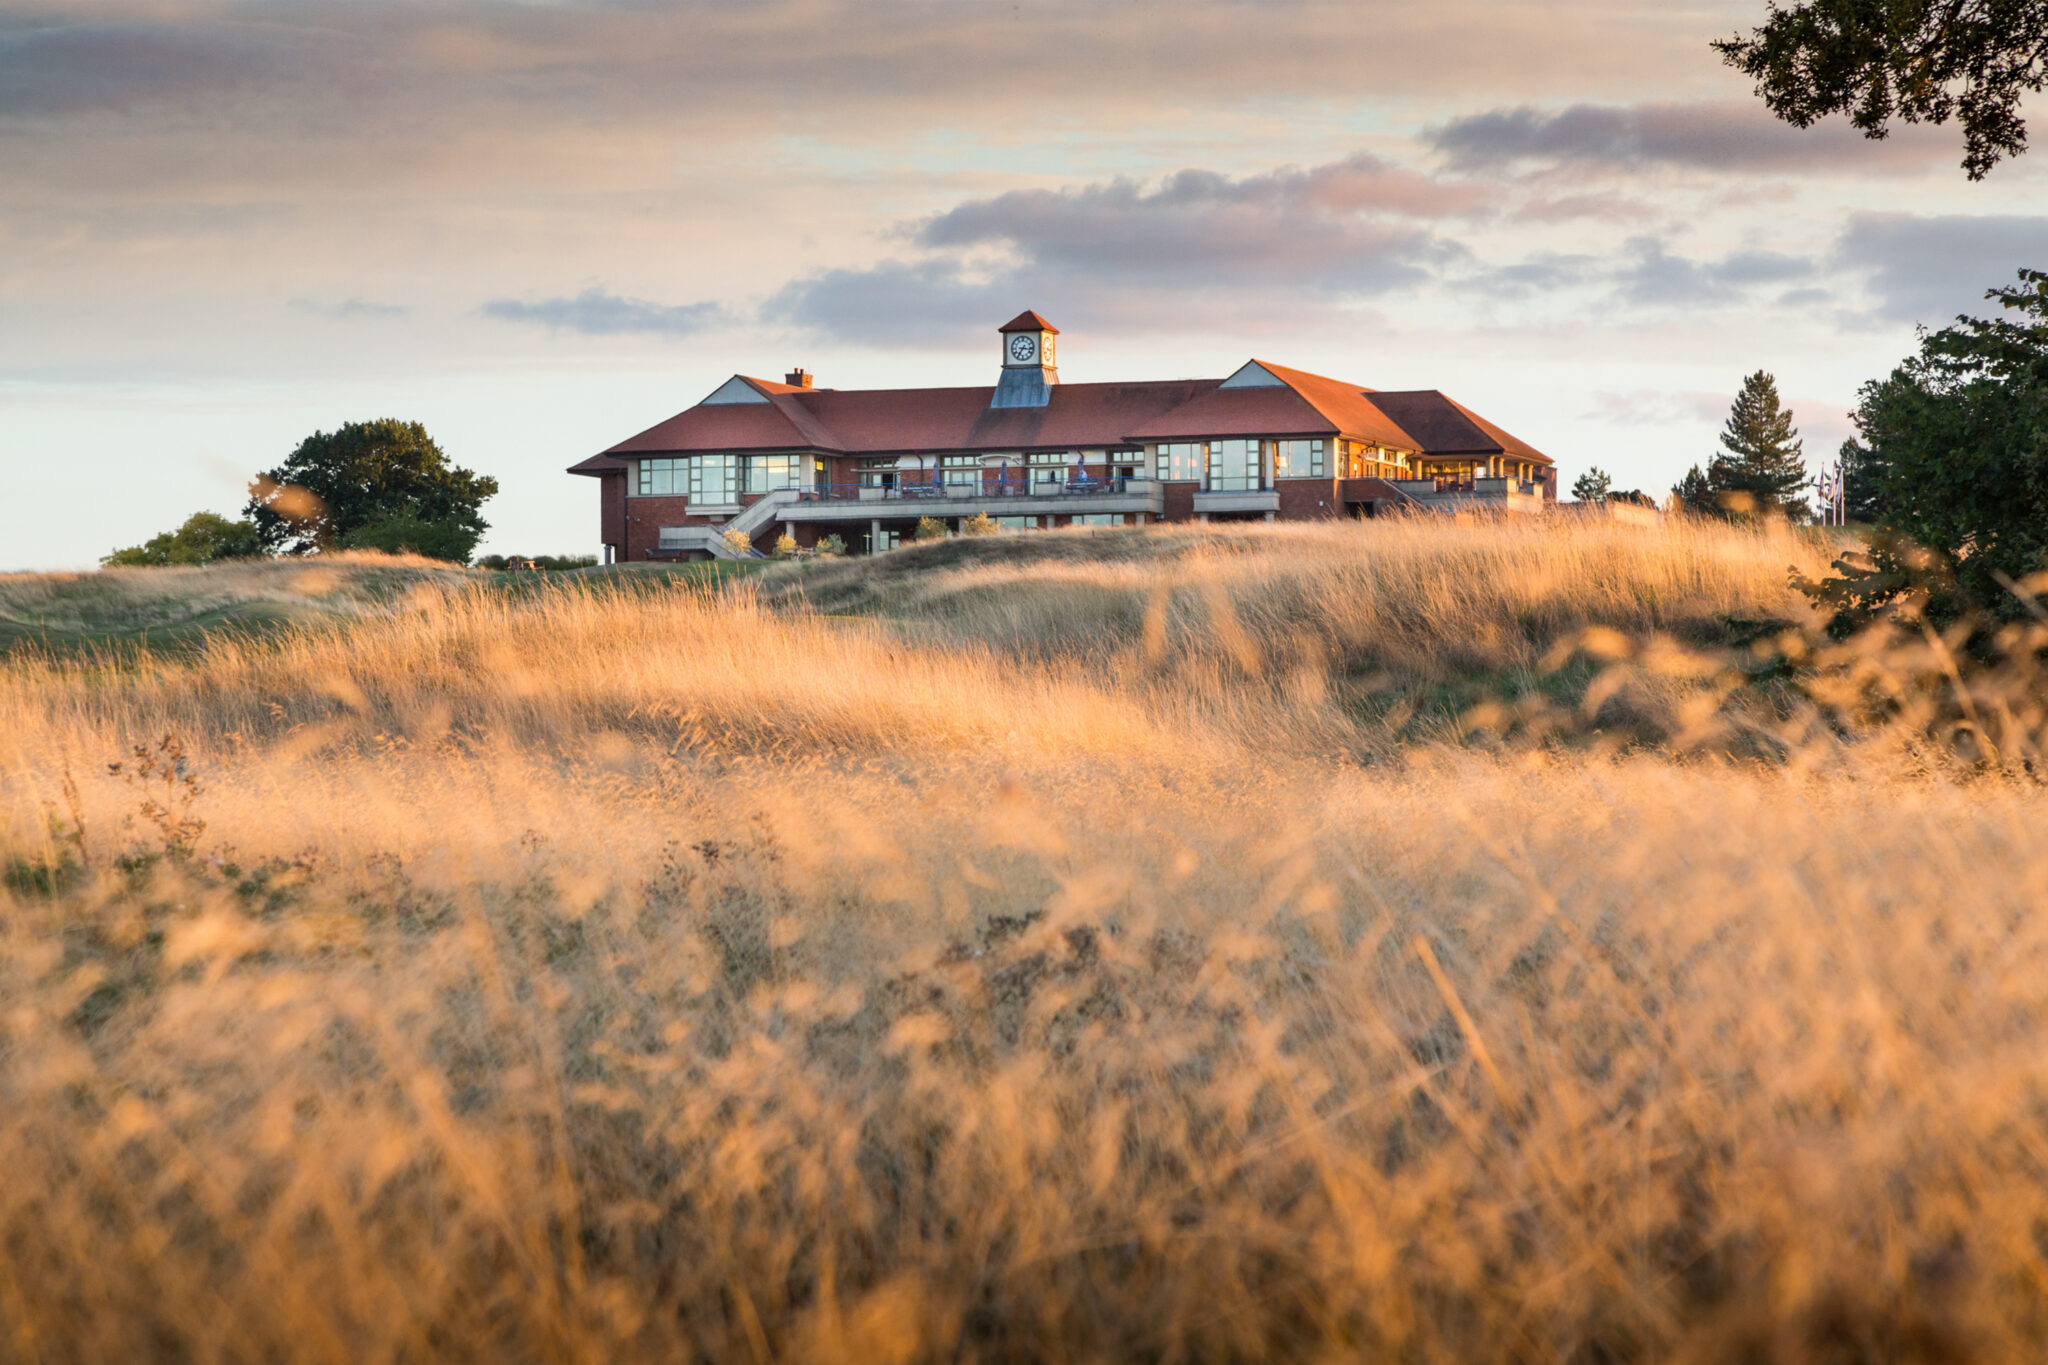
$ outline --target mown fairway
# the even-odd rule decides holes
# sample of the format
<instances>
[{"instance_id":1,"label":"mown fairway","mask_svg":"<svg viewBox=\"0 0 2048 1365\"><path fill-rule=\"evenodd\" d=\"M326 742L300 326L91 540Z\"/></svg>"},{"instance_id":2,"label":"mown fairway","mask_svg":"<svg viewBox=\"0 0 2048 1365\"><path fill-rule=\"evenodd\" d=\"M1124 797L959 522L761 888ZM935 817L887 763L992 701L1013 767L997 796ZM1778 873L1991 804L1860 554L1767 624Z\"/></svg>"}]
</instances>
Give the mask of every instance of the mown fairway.
<instances>
[{"instance_id":1,"label":"mown fairway","mask_svg":"<svg viewBox=\"0 0 2048 1365\"><path fill-rule=\"evenodd\" d=\"M2048 1325L2048 937L2040 676L2022 668L1951 683L1938 639L1826 649L1786 577L1826 566L1816 541L1739 529L1369 523L1353 526L1042 534L771 568L745 579L598 573L521 584L397 559L127 575L89 588L291 617L268 631L181 639L175 652L12 649L0 673L0 1360L1514 1360L2037 1360ZM17 578L0 584L11 620L76 588Z\"/></svg>"}]
</instances>

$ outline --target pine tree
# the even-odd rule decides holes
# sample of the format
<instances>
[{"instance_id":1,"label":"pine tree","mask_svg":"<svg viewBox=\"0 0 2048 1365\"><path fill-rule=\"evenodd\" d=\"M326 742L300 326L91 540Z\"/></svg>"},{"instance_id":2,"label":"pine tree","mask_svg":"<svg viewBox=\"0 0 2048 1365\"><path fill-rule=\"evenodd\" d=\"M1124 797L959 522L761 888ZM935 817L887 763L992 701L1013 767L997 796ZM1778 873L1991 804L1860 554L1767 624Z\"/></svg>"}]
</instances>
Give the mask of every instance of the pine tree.
<instances>
[{"instance_id":1,"label":"pine tree","mask_svg":"<svg viewBox=\"0 0 2048 1365\"><path fill-rule=\"evenodd\" d=\"M1715 499L1715 492L1707 475L1703 473L1698 465L1694 465L1671 491L1684 511L1699 514L1718 514L1720 509Z\"/></svg>"},{"instance_id":2,"label":"pine tree","mask_svg":"<svg viewBox=\"0 0 2048 1365\"><path fill-rule=\"evenodd\" d=\"M1839 465L1844 484L1845 514L1850 522L1875 524L1882 520L1888 503L1884 486L1888 463L1878 449L1865 446L1852 438L1843 442L1839 454Z\"/></svg>"},{"instance_id":3,"label":"pine tree","mask_svg":"<svg viewBox=\"0 0 2048 1365\"><path fill-rule=\"evenodd\" d=\"M1611 488L1611 477L1597 466L1592 466L1575 481L1572 488L1572 494L1575 500L1585 503L1598 503L1606 500Z\"/></svg>"},{"instance_id":4,"label":"pine tree","mask_svg":"<svg viewBox=\"0 0 2048 1365\"><path fill-rule=\"evenodd\" d=\"M1724 449L1710 464L1706 477L1721 508L1734 515L1780 514L1801 521L1811 512L1805 495L1809 479L1803 456L1803 445L1793 424L1793 413L1781 405L1773 375L1760 370L1746 377L1719 439Z\"/></svg>"}]
</instances>

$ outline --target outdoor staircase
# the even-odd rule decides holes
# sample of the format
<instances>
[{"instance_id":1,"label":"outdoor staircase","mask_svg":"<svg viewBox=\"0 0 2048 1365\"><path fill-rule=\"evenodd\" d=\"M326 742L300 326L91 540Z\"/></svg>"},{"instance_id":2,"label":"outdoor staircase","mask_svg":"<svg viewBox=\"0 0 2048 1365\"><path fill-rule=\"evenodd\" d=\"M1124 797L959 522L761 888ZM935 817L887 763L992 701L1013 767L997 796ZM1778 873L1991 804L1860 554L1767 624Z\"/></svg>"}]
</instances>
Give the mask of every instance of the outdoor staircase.
<instances>
[{"instance_id":1,"label":"outdoor staircase","mask_svg":"<svg viewBox=\"0 0 2048 1365\"><path fill-rule=\"evenodd\" d=\"M763 558L758 549L737 550L725 540L727 530L739 530L751 540L767 525L779 519L779 510L799 501L799 490L784 489L769 493L731 518L723 526L688 526L674 529L676 534L664 534L659 546L663 551L704 552L716 559Z\"/></svg>"}]
</instances>

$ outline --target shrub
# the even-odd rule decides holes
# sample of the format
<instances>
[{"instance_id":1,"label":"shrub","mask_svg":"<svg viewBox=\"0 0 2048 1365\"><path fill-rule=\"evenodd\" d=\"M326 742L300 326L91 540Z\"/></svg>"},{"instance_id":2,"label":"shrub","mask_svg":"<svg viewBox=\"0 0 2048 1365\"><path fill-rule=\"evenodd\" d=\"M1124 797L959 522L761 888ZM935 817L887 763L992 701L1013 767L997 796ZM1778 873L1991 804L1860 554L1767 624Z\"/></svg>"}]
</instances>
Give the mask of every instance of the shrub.
<instances>
[{"instance_id":1,"label":"shrub","mask_svg":"<svg viewBox=\"0 0 2048 1365\"><path fill-rule=\"evenodd\" d=\"M845 540L837 534L830 534L819 539L814 548L818 554L830 557L836 557L843 556L846 552Z\"/></svg>"},{"instance_id":2,"label":"shrub","mask_svg":"<svg viewBox=\"0 0 2048 1365\"><path fill-rule=\"evenodd\" d=\"M461 564L467 562L482 534L477 526L457 520L428 520L411 513L398 513L368 523L341 536L339 543L342 548L381 551L387 553L410 553Z\"/></svg>"},{"instance_id":3,"label":"shrub","mask_svg":"<svg viewBox=\"0 0 2048 1365\"><path fill-rule=\"evenodd\" d=\"M494 570L537 570L560 571L596 566L599 562L597 556L563 556L543 555L531 556L491 554L478 558L473 567Z\"/></svg>"},{"instance_id":4,"label":"shrub","mask_svg":"<svg viewBox=\"0 0 2048 1365\"><path fill-rule=\"evenodd\" d=\"M745 556L751 554L753 550L751 538L744 532L734 528L727 528L720 537L734 554Z\"/></svg>"},{"instance_id":5,"label":"shrub","mask_svg":"<svg viewBox=\"0 0 2048 1365\"><path fill-rule=\"evenodd\" d=\"M998 533L999 528L994 520L985 513L977 513L972 516L964 519L961 524L962 534L970 536L990 536Z\"/></svg>"},{"instance_id":6,"label":"shrub","mask_svg":"<svg viewBox=\"0 0 2048 1365\"><path fill-rule=\"evenodd\" d=\"M222 559L261 557L264 552L256 525L249 520L233 521L212 512L196 512L175 530L157 534L142 545L116 550L101 560L102 565L123 567L144 566L199 565Z\"/></svg>"},{"instance_id":7,"label":"shrub","mask_svg":"<svg viewBox=\"0 0 2048 1365\"><path fill-rule=\"evenodd\" d=\"M945 522L940 518L925 516L919 519L914 535L914 539L921 542L944 540L949 534Z\"/></svg>"},{"instance_id":8,"label":"shrub","mask_svg":"<svg viewBox=\"0 0 2048 1365\"><path fill-rule=\"evenodd\" d=\"M773 553L776 558L789 558L795 555L799 548L798 543L793 535L786 532L777 537L773 549Z\"/></svg>"}]
</instances>

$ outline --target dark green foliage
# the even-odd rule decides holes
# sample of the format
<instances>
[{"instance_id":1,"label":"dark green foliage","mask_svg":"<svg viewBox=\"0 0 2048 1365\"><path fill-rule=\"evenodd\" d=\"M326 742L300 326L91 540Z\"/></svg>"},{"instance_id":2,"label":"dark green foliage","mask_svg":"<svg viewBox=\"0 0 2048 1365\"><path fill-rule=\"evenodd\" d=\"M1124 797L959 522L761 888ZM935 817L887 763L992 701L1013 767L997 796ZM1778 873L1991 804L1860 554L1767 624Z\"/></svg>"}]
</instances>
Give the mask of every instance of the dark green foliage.
<instances>
[{"instance_id":1,"label":"dark green foliage","mask_svg":"<svg viewBox=\"0 0 2048 1365\"><path fill-rule=\"evenodd\" d=\"M1845 557L1839 576L1813 588L1847 626L1914 590L1925 594L1936 619L1980 612L2011 620L2028 610L2012 586L2048 568L2048 272L2022 270L2019 285L1989 292L2018 319L1959 319L1955 326L1922 337L1920 353L1862 389L1856 418L1868 448L1875 451L1885 530L1867 556Z\"/></svg>"},{"instance_id":2,"label":"dark green foliage","mask_svg":"<svg viewBox=\"0 0 2048 1365\"><path fill-rule=\"evenodd\" d=\"M481 503L498 492L498 481L451 464L421 424L386 419L364 423L348 423L331 433L317 432L300 444L286 461L253 481L247 512L255 520L265 545L276 553L297 554L340 547L354 532L373 539L393 533L371 529L406 517L425 524L457 528L469 536L460 553L436 556L465 559L489 524L480 515ZM457 543L453 537L440 543L450 549Z\"/></svg>"},{"instance_id":3,"label":"dark green foliage","mask_svg":"<svg viewBox=\"0 0 2048 1365\"><path fill-rule=\"evenodd\" d=\"M1803 128L1830 114L1845 114L1871 138L1884 137L1894 116L1910 123L1960 121L1966 138L1963 166L1971 179L1980 179L2001 159L2026 150L2026 127L2019 111L2024 94L2041 91L2048 80L2048 0L1805 0L1782 9L1774 2L1764 25L1751 33L1713 44L1727 63L1757 80L1757 92L1777 117Z\"/></svg>"},{"instance_id":4,"label":"dark green foliage","mask_svg":"<svg viewBox=\"0 0 2048 1365\"><path fill-rule=\"evenodd\" d=\"M1572 485L1572 496L1576 501L1589 503L1605 502L1612 487L1611 477L1597 466L1591 466Z\"/></svg>"},{"instance_id":5,"label":"dark green foliage","mask_svg":"<svg viewBox=\"0 0 2048 1365\"><path fill-rule=\"evenodd\" d=\"M428 521L411 512L380 518L346 533L340 539L340 548L412 554L466 564L483 532L476 526L457 520Z\"/></svg>"},{"instance_id":6,"label":"dark green foliage","mask_svg":"<svg viewBox=\"0 0 2048 1365\"><path fill-rule=\"evenodd\" d=\"M1684 510L1698 514L1718 514L1720 510L1711 482L1698 465L1694 465L1672 490Z\"/></svg>"},{"instance_id":7,"label":"dark green foliage","mask_svg":"<svg viewBox=\"0 0 2048 1365\"><path fill-rule=\"evenodd\" d=\"M1760 370L1746 377L1719 438L1724 451L1712 460L1706 475L1715 502L1726 514L1738 516L1784 515L1795 520L1805 519L1809 510L1805 492L1808 480L1802 444L1792 423L1792 412L1781 405L1773 375Z\"/></svg>"},{"instance_id":8,"label":"dark green foliage","mask_svg":"<svg viewBox=\"0 0 2048 1365\"><path fill-rule=\"evenodd\" d=\"M250 520L233 521L214 513L199 511L174 530L158 534L139 546L119 549L101 559L102 566L140 566L200 565L223 559L260 557L265 551L256 524Z\"/></svg>"},{"instance_id":9,"label":"dark green foliage","mask_svg":"<svg viewBox=\"0 0 2048 1365\"><path fill-rule=\"evenodd\" d=\"M598 563L597 556L513 555L509 556L494 554L480 557L474 567L495 570L536 570L559 571L595 567Z\"/></svg>"},{"instance_id":10,"label":"dark green foliage","mask_svg":"<svg viewBox=\"0 0 2048 1365\"><path fill-rule=\"evenodd\" d=\"M1844 488L1844 505L1847 521L1875 525L1882 520L1887 503L1884 491L1886 463L1882 453L1852 438L1843 442L1838 457Z\"/></svg>"}]
</instances>

